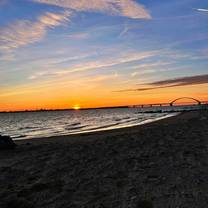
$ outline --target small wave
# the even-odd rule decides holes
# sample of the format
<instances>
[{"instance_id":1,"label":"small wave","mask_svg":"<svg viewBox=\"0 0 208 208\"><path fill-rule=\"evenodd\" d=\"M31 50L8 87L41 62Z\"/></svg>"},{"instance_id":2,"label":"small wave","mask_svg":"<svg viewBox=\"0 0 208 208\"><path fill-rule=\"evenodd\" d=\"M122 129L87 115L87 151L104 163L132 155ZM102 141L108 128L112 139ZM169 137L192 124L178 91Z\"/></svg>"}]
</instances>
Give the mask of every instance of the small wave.
<instances>
[{"instance_id":1,"label":"small wave","mask_svg":"<svg viewBox=\"0 0 208 208\"><path fill-rule=\"evenodd\" d=\"M79 122L75 122L77 123L68 124L67 127L76 126L81 125L81 123Z\"/></svg>"},{"instance_id":2,"label":"small wave","mask_svg":"<svg viewBox=\"0 0 208 208\"><path fill-rule=\"evenodd\" d=\"M107 129L112 127L121 125L122 124L126 124L136 121L142 122L144 120L139 118L133 118L135 119L126 120L122 120L119 122L114 123L106 125L96 127L87 129L88 130L92 131L102 129ZM130 118L129 116L128 118Z\"/></svg>"},{"instance_id":3,"label":"small wave","mask_svg":"<svg viewBox=\"0 0 208 208\"><path fill-rule=\"evenodd\" d=\"M87 125L83 125L81 126L69 126L65 127L65 130L74 130L81 129L85 127L87 127Z\"/></svg>"},{"instance_id":4,"label":"small wave","mask_svg":"<svg viewBox=\"0 0 208 208\"><path fill-rule=\"evenodd\" d=\"M132 117L125 117L122 119L130 119Z\"/></svg>"},{"instance_id":5,"label":"small wave","mask_svg":"<svg viewBox=\"0 0 208 208\"><path fill-rule=\"evenodd\" d=\"M128 124L132 122L138 121L138 123L142 122L147 119L133 118L135 119L126 120L120 121L122 122L117 122L112 124L100 126L101 127L92 128L89 130L95 130L108 128L116 126L119 126L123 124L126 125L124 124Z\"/></svg>"},{"instance_id":6,"label":"small wave","mask_svg":"<svg viewBox=\"0 0 208 208\"><path fill-rule=\"evenodd\" d=\"M14 136L11 137L15 139L22 138L23 138L27 136L25 135L16 135Z\"/></svg>"},{"instance_id":7,"label":"small wave","mask_svg":"<svg viewBox=\"0 0 208 208\"><path fill-rule=\"evenodd\" d=\"M121 121L130 119L132 117L126 117L122 118L115 118L114 121Z\"/></svg>"},{"instance_id":8,"label":"small wave","mask_svg":"<svg viewBox=\"0 0 208 208\"><path fill-rule=\"evenodd\" d=\"M19 130L34 129L36 129L40 127L35 127L27 126L25 127L20 127Z\"/></svg>"},{"instance_id":9,"label":"small wave","mask_svg":"<svg viewBox=\"0 0 208 208\"><path fill-rule=\"evenodd\" d=\"M128 123L134 121L141 121L141 119L139 118L132 118L134 119L129 119L121 122L118 124Z\"/></svg>"},{"instance_id":10,"label":"small wave","mask_svg":"<svg viewBox=\"0 0 208 208\"><path fill-rule=\"evenodd\" d=\"M119 121L123 120L123 118L115 118L114 121Z\"/></svg>"},{"instance_id":11,"label":"small wave","mask_svg":"<svg viewBox=\"0 0 208 208\"><path fill-rule=\"evenodd\" d=\"M35 129L27 129L29 130L25 132L37 132L50 130L53 128L47 127L43 128L39 127Z\"/></svg>"},{"instance_id":12,"label":"small wave","mask_svg":"<svg viewBox=\"0 0 208 208\"><path fill-rule=\"evenodd\" d=\"M97 127L86 129L92 131L96 130L109 128L115 126L119 125L119 123L115 123L113 124L105 125Z\"/></svg>"}]
</instances>

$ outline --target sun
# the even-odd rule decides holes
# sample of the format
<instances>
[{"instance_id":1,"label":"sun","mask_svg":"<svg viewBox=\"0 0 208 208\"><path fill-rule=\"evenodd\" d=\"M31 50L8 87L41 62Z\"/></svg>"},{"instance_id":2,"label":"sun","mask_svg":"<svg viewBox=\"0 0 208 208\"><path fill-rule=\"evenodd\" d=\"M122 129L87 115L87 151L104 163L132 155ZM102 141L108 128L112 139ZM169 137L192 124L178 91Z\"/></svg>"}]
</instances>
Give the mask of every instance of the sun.
<instances>
[{"instance_id":1,"label":"sun","mask_svg":"<svg viewBox=\"0 0 208 208\"><path fill-rule=\"evenodd\" d=\"M78 105L74 105L73 108L75 110L79 110L81 107Z\"/></svg>"}]
</instances>

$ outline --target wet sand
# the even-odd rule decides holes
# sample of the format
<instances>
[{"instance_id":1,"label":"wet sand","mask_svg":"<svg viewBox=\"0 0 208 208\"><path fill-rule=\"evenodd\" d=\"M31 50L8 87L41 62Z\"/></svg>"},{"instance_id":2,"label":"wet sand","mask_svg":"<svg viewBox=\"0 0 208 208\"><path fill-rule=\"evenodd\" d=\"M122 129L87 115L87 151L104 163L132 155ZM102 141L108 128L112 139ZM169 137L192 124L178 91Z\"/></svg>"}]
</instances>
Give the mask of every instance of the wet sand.
<instances>
[{"instance_id":1,"label":"wet sand","mask_svg":"<svg viewBox=\"0 0 208 208\"><path fill-rule=\"evenodd\" d=\"M0 208L29 208L33 207L42 208L145 208L151 207L158 208L204 208L208 206L208 112L202 111L192 112L184 113L174 117L141 126L78 135L64 136L49 138L42 138L15 142L19 145L14 151L0 151Z\"/></svg>"}]
</instances>

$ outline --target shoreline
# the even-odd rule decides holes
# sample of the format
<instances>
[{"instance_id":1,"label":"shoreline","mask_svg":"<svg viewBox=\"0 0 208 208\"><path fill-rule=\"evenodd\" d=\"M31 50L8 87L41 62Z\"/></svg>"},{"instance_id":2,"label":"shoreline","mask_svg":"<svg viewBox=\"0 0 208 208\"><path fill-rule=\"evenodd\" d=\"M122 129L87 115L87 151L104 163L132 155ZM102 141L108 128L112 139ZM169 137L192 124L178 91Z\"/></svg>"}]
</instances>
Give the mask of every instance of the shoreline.
<instances>
[{"instance_id":1,"label":"shoreline","mask_svg":"<svg viewBox=\"0 0 208 208\"><path fill-rule=\"evenodd\" d=\"M8 207L12 207L11 203L15 204L15 207L50 208L117 208L121 207L138 208L146 208L148 203L150 207L159 208L174 207L193 208L203 208L207 206L208 202L208 188L207 184L208 178L207 150L208 142L208 111L185 112L179 115L143 125L99 132L93 132L80 135L75 135L15 141L18 145L15 151L4 151L0 152L0 207L4 208Z\"/></svg>"},{"instance_id":2,"label":"shoreline","mask_svg":"<svg viewBox=\"0 0 208 208\"><path fill-rule=\"evenodd\" d=\"M38 139L47 139L59 137L66 137L73 136L75 135L80 136L84 134L94 133L101 132L117 130L134 127L145 125L151 123L152 123L165 119L177 116L181 114L181 113L177 112L179 113L172 113L156 118L151 119L147 119L136 124L128 124L121 126L118 125L118 126L115 125L110 127L104 128L106 127L100 127L99 129L91 130L85 130L82 132L74 132L66 134L57 135L51 136L35 137L29 138L11 138L16 142L26 140L28 141Z\"/></svg>"}]
</instances>

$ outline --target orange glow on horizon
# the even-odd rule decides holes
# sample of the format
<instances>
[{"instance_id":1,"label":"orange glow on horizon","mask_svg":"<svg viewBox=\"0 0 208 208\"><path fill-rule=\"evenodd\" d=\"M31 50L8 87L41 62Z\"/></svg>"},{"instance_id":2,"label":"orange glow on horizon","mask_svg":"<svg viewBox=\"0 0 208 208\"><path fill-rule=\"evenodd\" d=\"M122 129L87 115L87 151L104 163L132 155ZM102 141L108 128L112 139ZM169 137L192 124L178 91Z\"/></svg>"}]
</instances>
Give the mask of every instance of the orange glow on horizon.
<instances>
[{"instance_id":1,"label":"orange glow on horizon","mask_svg":"<svg viewBox=\"0 0 208 208\"><path fill-rule=\"evenodd\" d=\"M23 89L17 90L12 90L13 94L8 94L10 93L4 95L0 94L0 111L15 111L36 110L45 109L49 110L62 109L73 109L77 110L81 108L95 108L104 107L127 106L143 104L166 103L170 102L180 97L192 97L197 99L201 101L208 101L208 85L203 85L203 91L202 89L202 85L196 86L191 86L171 88L156 90L141 92L134 92L114 93L111 89L107 89L102 86L95 88L88 89L82 88L81 90L78 88L51 88L45 87L39 92L34 92L28 88L28 91L21 94L18 92L23 92ZM89 95L89 90L91 92Z\"/></svg>"},{"instance_id":2,"label":"orange glow on horizon","mask_svg":"<svg viewBox=\"0 0 208 208\"><path fill-rule=\"evenodd\" d=\"M82 108L77 104L78 105L74 105L73 108L74 110L78 110Z\"/></svg>"}]
</instances>

